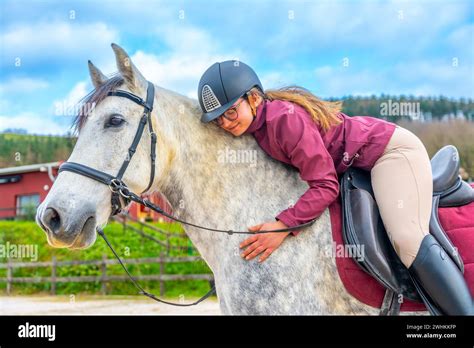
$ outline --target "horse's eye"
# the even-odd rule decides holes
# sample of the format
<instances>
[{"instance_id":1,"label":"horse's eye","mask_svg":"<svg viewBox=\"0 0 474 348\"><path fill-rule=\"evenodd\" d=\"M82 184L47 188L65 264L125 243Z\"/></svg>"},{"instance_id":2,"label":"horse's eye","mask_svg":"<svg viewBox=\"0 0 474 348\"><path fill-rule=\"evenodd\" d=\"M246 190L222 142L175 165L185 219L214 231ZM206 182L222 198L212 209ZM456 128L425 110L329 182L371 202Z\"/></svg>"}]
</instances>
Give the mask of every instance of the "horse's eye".
<instances>
[{"instance_id":1,"label":"horse's eye","mask_svg":"<svg viewBox=\"0 0 474 348\"><path fill-rule=\"evenodd\" d=\"M118 127L122 125L125 121L122 116L118 115L112 115L108 120L106 124L106 127Z\"/></svg>"}]
</instances>

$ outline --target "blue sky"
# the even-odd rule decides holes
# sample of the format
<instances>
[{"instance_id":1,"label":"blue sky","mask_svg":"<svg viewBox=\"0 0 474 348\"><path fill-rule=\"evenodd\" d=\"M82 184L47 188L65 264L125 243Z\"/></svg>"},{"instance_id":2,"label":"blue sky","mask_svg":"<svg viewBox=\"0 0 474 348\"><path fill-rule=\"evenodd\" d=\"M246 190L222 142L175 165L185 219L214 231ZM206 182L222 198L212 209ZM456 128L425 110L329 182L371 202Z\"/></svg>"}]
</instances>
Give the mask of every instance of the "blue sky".
<instances>
[{"instance_id":1,"label":"blue sky","mask_svg":"<svg viewBox=\"0 0 474 348\"><path fill-rule=\"evenodd\" d=\"M110 43L114 42L122 46L145 76L156 84L194 98L200 76L215 61L238 59L252 66L260 77L266 89L292 84L302 85L320 97L340 97L348 95L412 94L418 96L439 95L474 98L474 1L348 1L248 1L125 1L121 0L95 1L45 1L3 0L0 4L0 130L7 128L24 128L36 134L63 134L68 131L74 114L72 106L91 89L87 66L88 58L108 76L116 70Z\"/></svg>"}]
</instances>

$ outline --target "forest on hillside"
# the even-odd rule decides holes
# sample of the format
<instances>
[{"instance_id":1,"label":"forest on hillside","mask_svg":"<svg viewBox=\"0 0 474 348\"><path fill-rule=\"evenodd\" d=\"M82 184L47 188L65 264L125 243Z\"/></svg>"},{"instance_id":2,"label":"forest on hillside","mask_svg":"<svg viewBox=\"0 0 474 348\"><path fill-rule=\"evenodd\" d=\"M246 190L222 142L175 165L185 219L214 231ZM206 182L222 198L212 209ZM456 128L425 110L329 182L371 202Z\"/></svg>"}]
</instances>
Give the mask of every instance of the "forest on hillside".
<instances>
[{"instance_id":1,"label":"forest on hillside","mask_svg":"<svg viewBox=\"0 0 474 348\"><path fill-rule=\"evenodd\" d=\"M6 167L27 165L31 164L53 162L67 159L72 151L76 140L74 137L46 136L23 134L0 133L0 168Z\"/></svg>"},{"instance_id":2,"label":"forest on hillside","mask_svg":"<svg viewBox=\"0 0 474 348\"><path fill-rule=\"evenodd\" d=\"M400 120L407 119L423 121L438 121L452 119L464 119L470 121L474 121L474 100L469 98L451 99L443 96L433 97L395 96L386 95L379 96L374 95L369 97L348 96L337 99L332 97L327 100L334 101L338 100L343 102L343 112L350 116L365 115L382 118L392 122L398 123ZM419 112L419 117L413 117L403 112L408 110L414 112ZM396 112L398 107L398 113Z\"/></svg>"}]
</instances>

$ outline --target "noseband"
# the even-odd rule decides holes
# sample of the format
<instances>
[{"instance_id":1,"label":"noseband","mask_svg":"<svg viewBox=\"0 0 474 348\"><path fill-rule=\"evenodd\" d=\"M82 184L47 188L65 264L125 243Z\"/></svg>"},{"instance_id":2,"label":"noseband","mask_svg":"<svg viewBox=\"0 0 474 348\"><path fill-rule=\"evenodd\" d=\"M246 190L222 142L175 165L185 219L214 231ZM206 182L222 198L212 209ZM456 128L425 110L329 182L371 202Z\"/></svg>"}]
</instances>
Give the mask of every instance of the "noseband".
<instances>
[{"instance_id":1,"label":"noseband","mask_svg":"<svg viewBox=\"0 0 474 348\"><path fill-rule=\"evenodd\" d=\"M111 199L111 216L118 214L120 211L132 201L149 208L177 222L204 230L230 234L257 234L279 232L286 232L296 230L300 230L313 224L315 220L296 226L283 229L267 230L261 230L257 232L226 230L211 228L194 224L175 217L163 211L160 207L132 192L122 180L124 174L133 156L142 137L147 122L151 138L151 147L150 151L151 167L150 179L148 185L142 192L142 194L149 190L153 183L155 175L156 149L156 144L157 138L154 132L152 123L151 114L153 108L155 93L154 85L148 81L146 101L134 94L121 90L112 91L108 92L107 96L116 96L126 98L145 108L132 143L128 150L128 154L118 172L116 176L106 173L82 164L73 162L64 162L58 170L58 174L63 171L69 171L95 180L108 186L112 192ZM207 298L215 291L214 286L209 292L196 302L189 304L177 304L161 300L144 290L131 275L107 239L102 229L98 227L97 231L103 238L118 260L121 265L132 281L142 294L162 303L179 306L188 306L197 304Z\"/></svg>"}]
</instances>

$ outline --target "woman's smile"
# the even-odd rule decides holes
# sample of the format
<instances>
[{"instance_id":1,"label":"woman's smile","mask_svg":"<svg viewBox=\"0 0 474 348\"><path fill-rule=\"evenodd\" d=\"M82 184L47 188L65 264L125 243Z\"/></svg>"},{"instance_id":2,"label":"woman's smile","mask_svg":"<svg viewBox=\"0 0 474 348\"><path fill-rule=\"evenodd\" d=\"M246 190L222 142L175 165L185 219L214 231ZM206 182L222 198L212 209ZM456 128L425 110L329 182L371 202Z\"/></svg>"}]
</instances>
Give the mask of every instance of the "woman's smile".
<instances>
[{"instance_id":1,"label":"woman's smile","mask_svg":"<svg viewBox=\"0 0 474 348\"><path fill-rule=\"evenodd\" d=\"M238 125L239 127L239 123L237 123L237 124L230 128L227 129L230 131L234 130Z\"/></svg>"}]
</instances>

